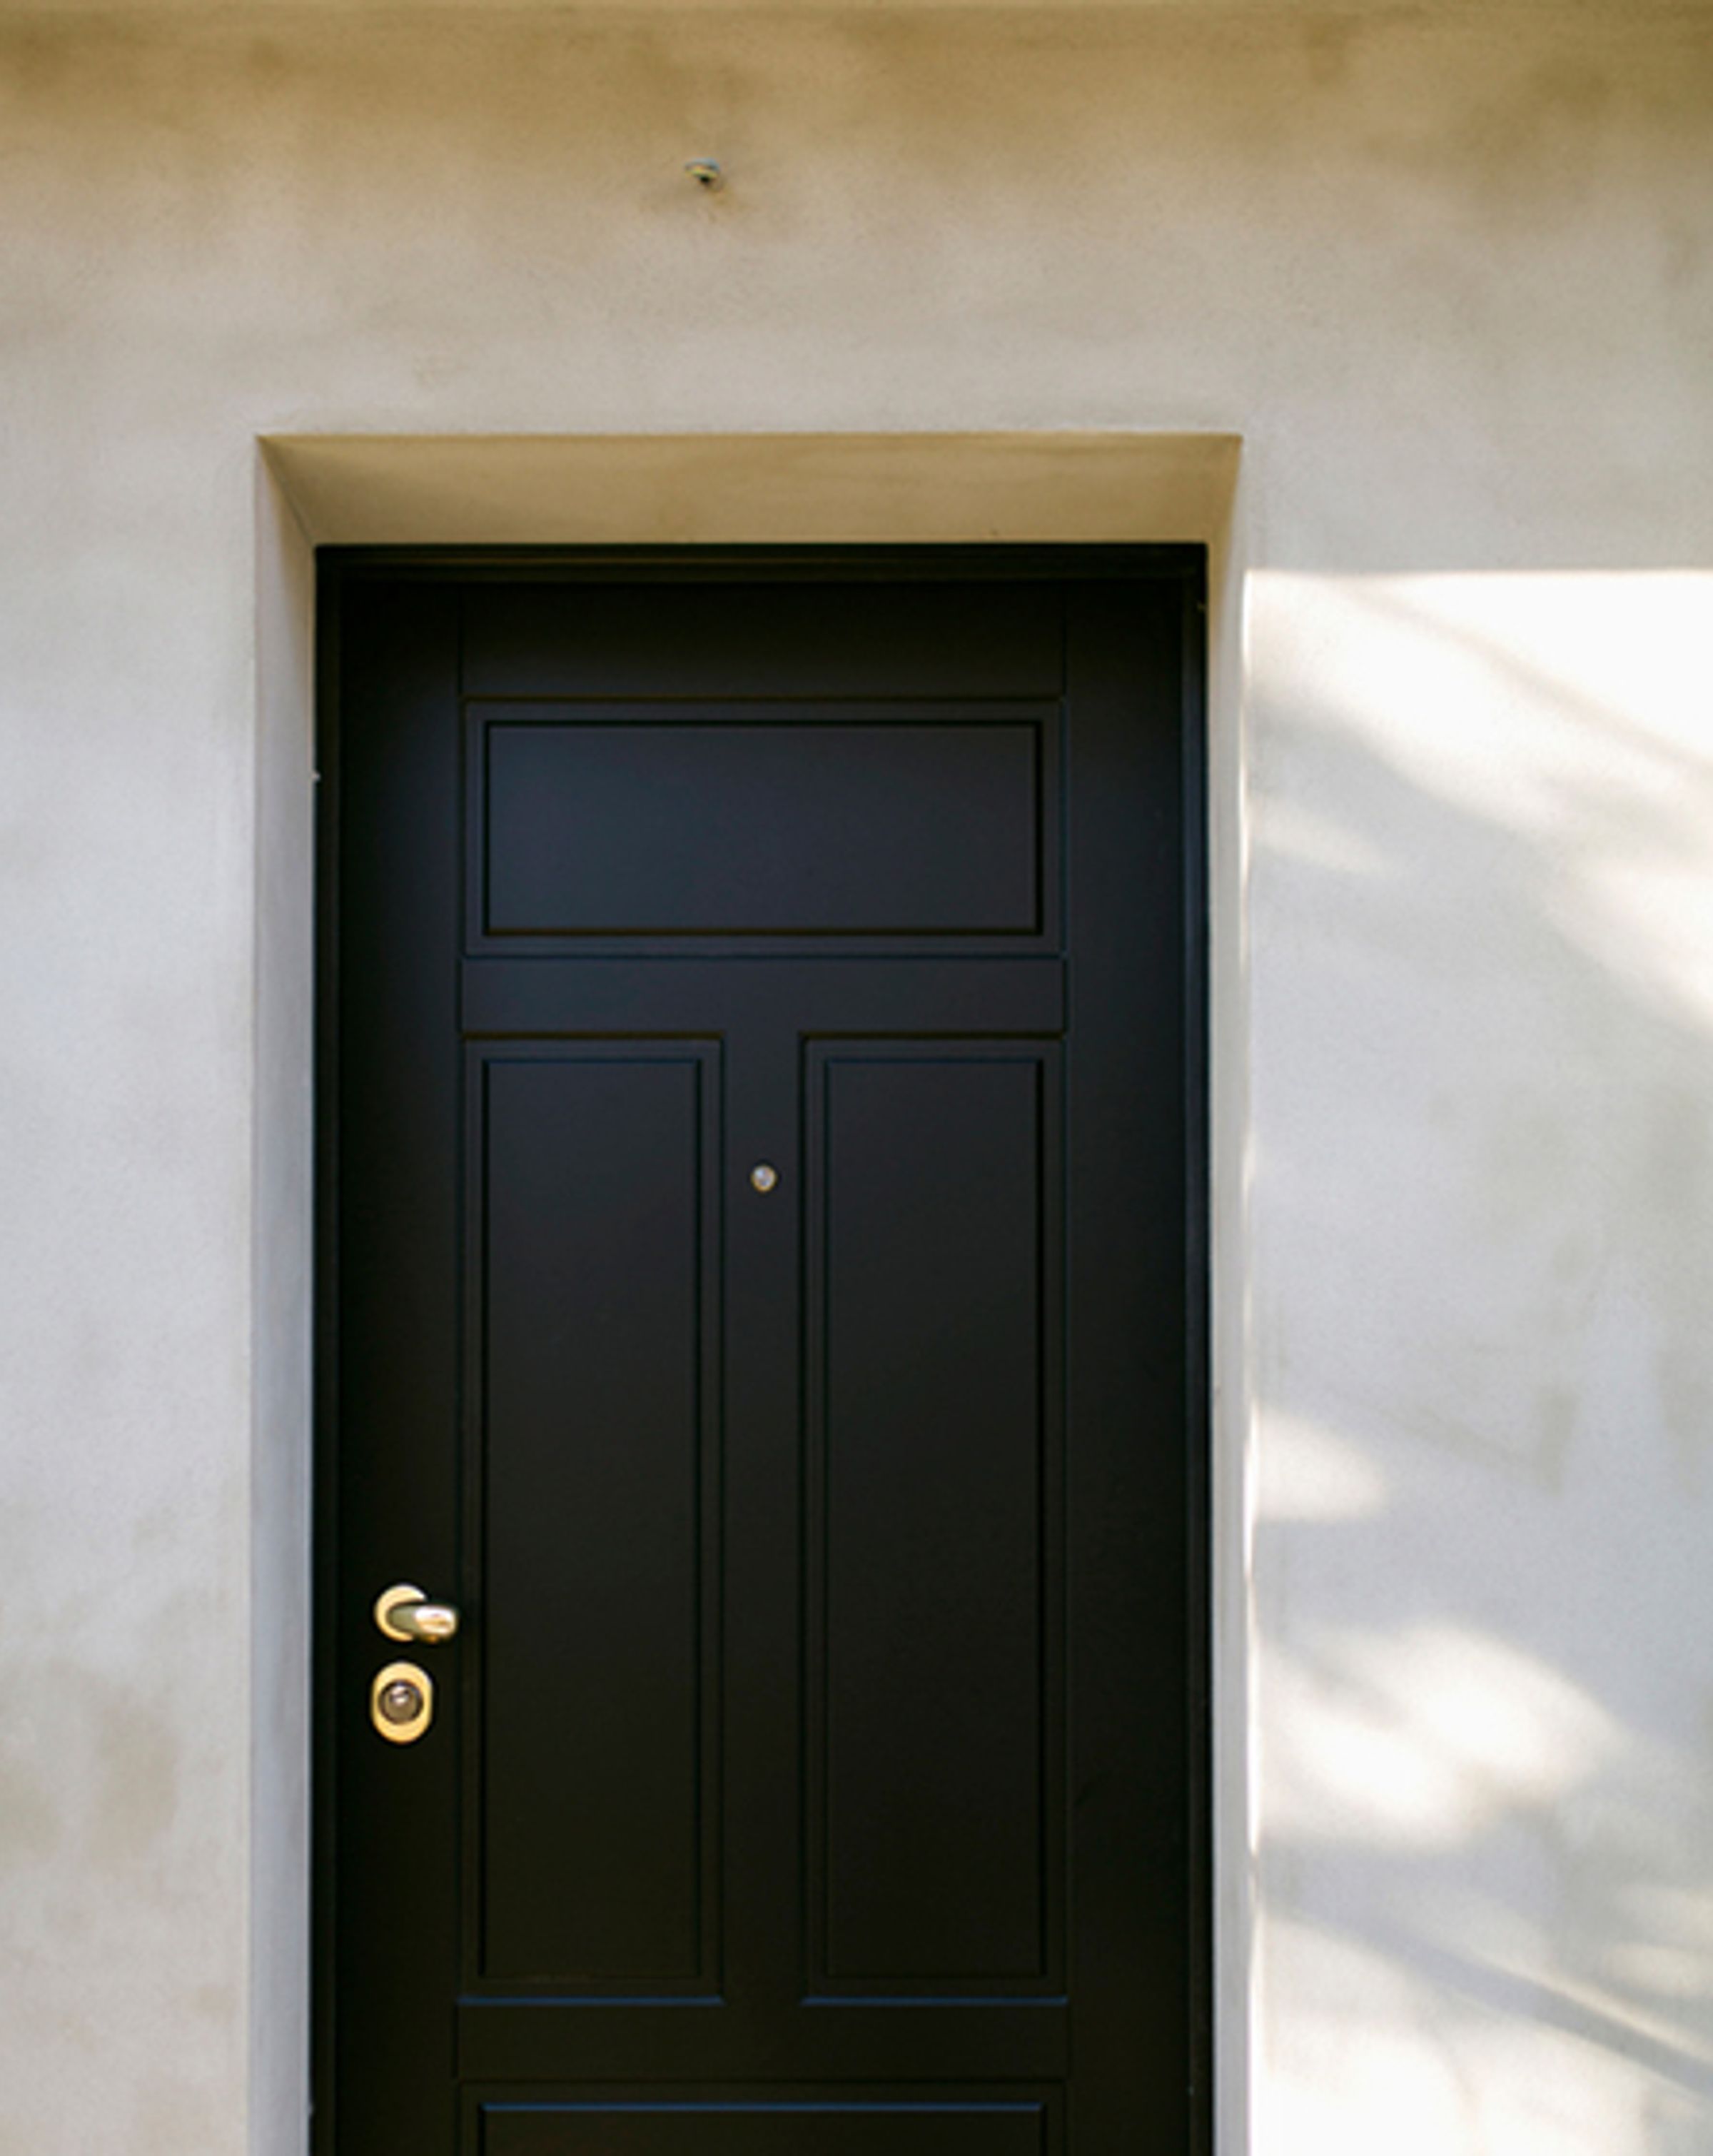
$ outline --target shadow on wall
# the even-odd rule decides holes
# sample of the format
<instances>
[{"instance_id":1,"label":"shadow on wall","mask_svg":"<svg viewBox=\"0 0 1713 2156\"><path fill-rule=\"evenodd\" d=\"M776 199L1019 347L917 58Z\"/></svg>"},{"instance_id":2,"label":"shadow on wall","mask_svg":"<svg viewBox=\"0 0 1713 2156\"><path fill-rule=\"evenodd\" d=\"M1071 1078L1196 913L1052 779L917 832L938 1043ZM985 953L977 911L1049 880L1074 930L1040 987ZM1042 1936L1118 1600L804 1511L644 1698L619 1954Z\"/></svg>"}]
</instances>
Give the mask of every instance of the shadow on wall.
<instances>
[{"instance_id":1,"label":"shadow on wall","mask_svg":"<svg viewBox=\"0 0 1713 2156\"><path fill-rule=\"evenodd\" d=\"M1254 1822L1261 1907L1254 2148L1277 2156L1705 2156L1713 2140L1713 716L1705 646L1713 577L1670 574L1342 579L1260 574L1250 583L1254 1134L1251 1202L1256 1404L1249 1575L1257 1636Z\"/></svg>"}]
</instances>

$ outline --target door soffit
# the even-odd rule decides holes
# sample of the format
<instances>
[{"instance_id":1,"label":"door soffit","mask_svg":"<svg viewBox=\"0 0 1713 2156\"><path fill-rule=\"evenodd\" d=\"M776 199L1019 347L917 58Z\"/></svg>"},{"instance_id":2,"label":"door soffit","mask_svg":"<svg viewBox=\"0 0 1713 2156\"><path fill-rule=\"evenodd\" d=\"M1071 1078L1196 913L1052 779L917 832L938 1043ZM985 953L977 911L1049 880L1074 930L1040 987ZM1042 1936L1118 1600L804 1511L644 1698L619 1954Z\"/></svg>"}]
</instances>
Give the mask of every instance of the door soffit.
<instances>
[{"instance_id":1,"label":"door soffit","mask_svg":"<svg viewBox=\"0 0 1713 2156\"><path fill-rule=\"evenodd\" d=\"M567 546L616 544L1109 543L1181 542L1219 546L1228 531L1241 447L1238 434L1110 430L1038 434L511 436L274 435L262 439L263 458L312 544L351 546Z\"/></svg>"}]
</instances>

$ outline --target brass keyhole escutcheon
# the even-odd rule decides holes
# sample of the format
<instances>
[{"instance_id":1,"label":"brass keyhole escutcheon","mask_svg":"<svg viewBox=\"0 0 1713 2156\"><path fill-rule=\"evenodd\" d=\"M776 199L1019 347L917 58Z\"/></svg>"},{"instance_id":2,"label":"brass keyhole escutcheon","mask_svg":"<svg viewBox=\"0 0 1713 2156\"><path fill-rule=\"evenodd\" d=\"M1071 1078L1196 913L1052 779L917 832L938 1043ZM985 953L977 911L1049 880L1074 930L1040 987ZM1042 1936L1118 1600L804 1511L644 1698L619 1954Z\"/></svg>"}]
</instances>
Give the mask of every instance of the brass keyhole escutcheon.
<instances>
[{"instance_id":1,"label":"brass keyhole escutcheon","mask_svg":"<svg viewBox=\"0 0 1713 2156\"><path fill-rule=\"evenodd\" d=\"M428 1728L433 1712L433 1684L427 1672L409 1663L394 1662L378 1671L372 1684L370 1704L372 1724L380 1736L390 1743L404 1745L417 1741Z\"/></svg>"}]
</instances>

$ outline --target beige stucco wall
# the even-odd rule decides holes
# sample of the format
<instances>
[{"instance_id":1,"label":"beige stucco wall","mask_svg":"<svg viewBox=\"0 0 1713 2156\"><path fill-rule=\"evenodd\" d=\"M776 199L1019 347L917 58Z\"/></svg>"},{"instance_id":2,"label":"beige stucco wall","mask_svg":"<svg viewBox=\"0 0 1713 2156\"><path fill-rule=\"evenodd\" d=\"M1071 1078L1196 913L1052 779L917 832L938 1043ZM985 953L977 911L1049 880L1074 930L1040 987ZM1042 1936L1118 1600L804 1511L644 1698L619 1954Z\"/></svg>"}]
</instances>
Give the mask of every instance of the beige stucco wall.
<instances>
[{"instance_id":1,"label":"beige stucco wall","mask_svg":"<svg viewBox=\"0 0 1713 2156\"><path fill-rule=\"evenodd\" d=\"M42 2156L278 2156L300 2145L305 806L306 533L418 524L473 538L530 517L651 537L1135 530L1223 514L1231 456L1100 465L1102 431L1242 437L1241 475L1221 564L1218 805L1222 2096L1228 2156L1700 2156L1713 2138L1713 14L1584 3L1572 9L953 12L154 13L0 21L1 1281L6 1418L0 1510L0 2150ZM428 444L346 467L295 437L701 434L814 436L790 451L636 453L544 509L514 459L459 465ZM954 431L1000 439L1003 466L880 458L833 438ZM731 175L709 200L680 171L706 153Z\"/></svg>"}]
</instances>

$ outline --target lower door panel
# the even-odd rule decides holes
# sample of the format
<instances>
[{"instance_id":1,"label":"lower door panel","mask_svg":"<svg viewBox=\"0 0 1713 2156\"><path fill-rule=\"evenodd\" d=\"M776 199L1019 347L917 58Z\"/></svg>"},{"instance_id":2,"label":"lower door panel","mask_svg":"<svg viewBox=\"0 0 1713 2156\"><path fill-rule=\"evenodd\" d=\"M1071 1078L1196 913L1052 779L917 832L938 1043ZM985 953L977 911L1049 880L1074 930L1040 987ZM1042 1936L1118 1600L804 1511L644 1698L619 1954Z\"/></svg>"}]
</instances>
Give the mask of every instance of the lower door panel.
<instances>
[{"instance_id":1,"label":"lower door panel","mask_svg":"<svg viewBox=\"0 0 1713 2156\"><path fill-rule=\"evenodd\" d=\"M602 2096L577 2100L478 2099L469 2117L469 2156L1054 2156L1059 2146L1054 2101L1008 2087L1003 2092L918 2091L891 2098L823 2094L750 2098L725 2092L675 2095L671 2100Z\"/></svg>"}]
</instances>

